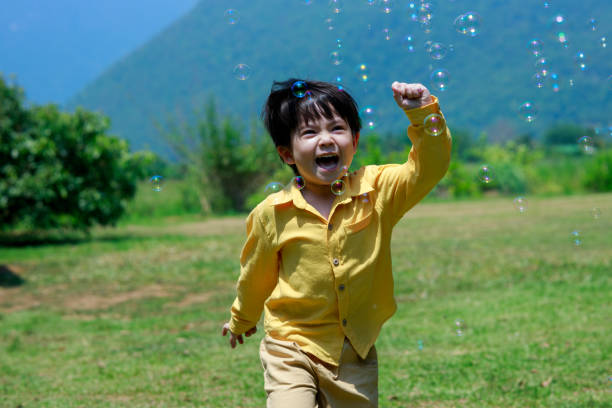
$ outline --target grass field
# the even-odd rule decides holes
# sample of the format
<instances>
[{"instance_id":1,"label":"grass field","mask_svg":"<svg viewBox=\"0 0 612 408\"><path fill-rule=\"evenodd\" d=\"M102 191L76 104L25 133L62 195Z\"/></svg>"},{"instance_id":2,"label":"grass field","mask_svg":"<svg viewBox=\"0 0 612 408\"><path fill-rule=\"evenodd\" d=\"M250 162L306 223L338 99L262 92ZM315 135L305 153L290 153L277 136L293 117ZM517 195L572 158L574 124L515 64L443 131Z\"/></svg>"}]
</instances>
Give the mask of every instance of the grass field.
<instances>
[{"instance_id":1,"label":"grass field","mask_svg":"<svg viewBox=\"0 0 612 408\"><path fill-rule=\"evenodd\" d=\"M515 210L510 199L496 198L473 202L419 204L396 226L392 248L398 312L385 326L377 343L380 368L380 407L612 407L612 312L612 194L532 199L524 215ZM90 240L48 243L36 246L0 246L0 407L260 407L266 406L258 348L263 329L233 351L219 331L227 319L239 270L238 258L244 236L244 217L199 221L155 220L155 226L135 225L95 230ZM576 246L570 232L580 230L581 245ZM602 213L597 219L590 212L596 206Z\"/></svg>"}]
</instances>

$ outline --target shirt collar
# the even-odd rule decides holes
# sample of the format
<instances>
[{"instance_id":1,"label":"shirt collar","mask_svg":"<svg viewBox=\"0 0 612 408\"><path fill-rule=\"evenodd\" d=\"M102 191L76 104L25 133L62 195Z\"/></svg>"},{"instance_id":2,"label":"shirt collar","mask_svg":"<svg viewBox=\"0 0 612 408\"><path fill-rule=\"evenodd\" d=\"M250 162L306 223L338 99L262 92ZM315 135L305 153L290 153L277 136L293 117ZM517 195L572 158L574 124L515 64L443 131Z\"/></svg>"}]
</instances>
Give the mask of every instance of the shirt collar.
<instances>
[{"instance_id":1,"label":"shirt collar","mask_svg":"<svg viewBox=\"0 0 612 408\"><path fill-rule=\"evenodd\" d=\"M344 204L350 202L353 197L369 193L374 190L370 183L365 178L365 166L358 170L347 174L343 179L345 183L345 192L339 198L339 204ZM299 189L295 185L294 179L282 190L267 197L271 206L281 206L293 202L294 206L301 209L305 209L307 204Z\"/></svg>"}]
</instances>

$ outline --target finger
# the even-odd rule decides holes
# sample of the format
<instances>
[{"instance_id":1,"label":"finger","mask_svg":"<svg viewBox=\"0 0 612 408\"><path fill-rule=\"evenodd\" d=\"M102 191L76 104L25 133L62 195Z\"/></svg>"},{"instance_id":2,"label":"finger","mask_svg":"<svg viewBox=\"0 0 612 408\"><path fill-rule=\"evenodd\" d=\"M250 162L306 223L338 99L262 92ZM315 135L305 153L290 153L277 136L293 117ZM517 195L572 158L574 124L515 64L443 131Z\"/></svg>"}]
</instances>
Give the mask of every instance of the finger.
<instances>
[{"instance_id":1,"label":"finger","mask_svg":"<svg viewBox=\"0 0 612 408\"><path fill-rule=\"evenodd\" d=\"M249 329L246 334L246 336L250 336L255 333L257 332L257 328L256 327L252 327L254 328Z\"/></svg>"},{"instance_id":2,"label":"finger","mask_svg":"<svg viewBox=\"0 0 612 408\"><path fill-rule=\"evenodd\" d=\"M232 349L236 347L236 337L232 334L230 337L230 344Z\"/></svg>"},{"instance_id":3,"label":"finger","mask_svg":"<svg viewBox=\"0 0 612 408\"><path fill-rule=\"evenodd\" d=\"M228 331L228 327L224 325L222 329L222 336L226 336L226 335Z\"/></svg>"},{"instance_id":4,"label":"finger","mask_svg":"<svg viewBox=\"0 0 612 408\"><path fill-rule=\"evenodd\" d=\"M239 343L242 344L244 343L242 335L238 335L237 338Z\"/></svg>"}]
</instances>

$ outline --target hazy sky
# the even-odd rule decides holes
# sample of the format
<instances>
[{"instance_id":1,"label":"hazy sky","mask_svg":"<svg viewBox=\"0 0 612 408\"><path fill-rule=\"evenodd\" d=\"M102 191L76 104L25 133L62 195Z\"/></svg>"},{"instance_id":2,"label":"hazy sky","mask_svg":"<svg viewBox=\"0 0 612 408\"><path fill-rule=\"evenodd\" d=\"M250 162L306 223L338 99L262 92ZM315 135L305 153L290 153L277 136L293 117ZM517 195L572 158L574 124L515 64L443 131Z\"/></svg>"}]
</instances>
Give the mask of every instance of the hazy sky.
<instances>
[{"instance_id":1,"label":"hazy sky","mask_svg":"<svg viewBox=\"0 0 612 408\"><path fill-rule=\"evenodd\" d=\"M199 0L106 0L102 1L86 0L3 0L0 16L0 72L6 77L15 73L19 85L25 89L27 100L40 104L50 102L62 104L90 81L94 79L110 65L148 40L191 9Z\"/></svg>"}]
</instances>

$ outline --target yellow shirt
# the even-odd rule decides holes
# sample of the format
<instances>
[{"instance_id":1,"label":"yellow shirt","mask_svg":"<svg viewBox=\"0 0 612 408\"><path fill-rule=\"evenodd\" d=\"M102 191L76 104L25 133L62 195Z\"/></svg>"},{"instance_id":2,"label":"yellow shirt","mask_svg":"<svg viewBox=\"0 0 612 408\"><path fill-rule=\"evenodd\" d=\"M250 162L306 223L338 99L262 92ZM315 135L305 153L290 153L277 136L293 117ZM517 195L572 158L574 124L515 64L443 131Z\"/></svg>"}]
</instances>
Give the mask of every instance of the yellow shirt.
<instances>
[{"instance_id":1,"label":"yellow shirt","mask_svg":"<svg viewBox=\"0 0 612 408\"><path fill-rule=\"evenodd\" d=\"M422 121L430 113L439 113L438 103L434 96L434 103L406 112L412 124L408 129L408 136L413 144L406 163L364 167L344 177L346 188L344 193L335 199L328 220L306 201L293 183L282 191L270 195L251 212L247 219L247 239L240 256L241 272L237 285L237 296L231 308L230 330L235 334L242 334L257 323L265 306L264 328L267 335L277 339L294 341L305 351L330 364L338 365L345 336L363 359L377 339L381 326L395 311L390 245L392 229L405 213L425 196L445 174L450 160L451 138L448 129L436 137L425 134Z\"/></svg>"}]
</instances>

